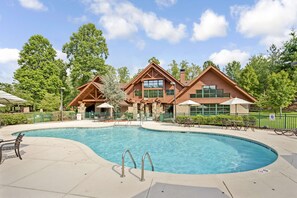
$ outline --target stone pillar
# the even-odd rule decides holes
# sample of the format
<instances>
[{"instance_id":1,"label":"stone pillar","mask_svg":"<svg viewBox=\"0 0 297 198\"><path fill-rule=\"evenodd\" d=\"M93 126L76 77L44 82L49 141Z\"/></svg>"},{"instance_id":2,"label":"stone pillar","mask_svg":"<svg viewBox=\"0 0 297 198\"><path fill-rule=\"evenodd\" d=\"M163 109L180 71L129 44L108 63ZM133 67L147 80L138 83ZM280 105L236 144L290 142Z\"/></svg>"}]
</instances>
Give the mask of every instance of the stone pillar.
<instances>
[{"instance_id":1,"label":"stone pillar","mask_svg":"<svg viewBox=\"0 0 297 198\"><path fill-rule=\"evenodd\" d=\"M81 102L79 106L78 107L78 113L81 114L81 118L84 119L85 119L85 109L86 111L85 103Z\"/></svg>"},{"instance_id":2,"label":"stone pillar","mask_svg":"<svg viewBox=\"0 0 297 198\"><path fill-rule=\"evenodd\" d=\"M156 120L159 120L160 114L162 111L161 107L161 103L157 103L156 108Z\"/></svg>"},{"instance_id":3,"label":"stone pillar","mask_svg":"<svg viewBox=\"0 0 297 198\"><path fill-rule=\"evenodd\" d=\"M133 119L136 120L137 118L138 111L137 104L138 103L133 103Z\"/></svg>"},{"instance_id":4,"label":"stone pillar","mask_svg":"<svg viewBox=\"0 0 297 198\"><path fill-rule=\"evenodd\" d=\"M150 112L149 107L149 105L147 103L145 106L145 116L148 117L149 117Z\"/></svg>"},{"instance_id":5,"label":"stone pillar","mask_svg":"<svg viewBox=\"0 0 297 198\"><path fill-rule=\"evenodd\" d=\"M152 115L154 120L158 119L157 118L157 104L158 103L154 102L152 104Z\"/></svg>"},{"instance_id":6,"label":"stone pillar","mask_svg":"<svg viewBox=\"0 0 297 198\"><path fill-rule=\"evenodd\" d=\"M140 103L140 115L141 119L144 119L144 103Z\"/></svg>"}]
</instances>

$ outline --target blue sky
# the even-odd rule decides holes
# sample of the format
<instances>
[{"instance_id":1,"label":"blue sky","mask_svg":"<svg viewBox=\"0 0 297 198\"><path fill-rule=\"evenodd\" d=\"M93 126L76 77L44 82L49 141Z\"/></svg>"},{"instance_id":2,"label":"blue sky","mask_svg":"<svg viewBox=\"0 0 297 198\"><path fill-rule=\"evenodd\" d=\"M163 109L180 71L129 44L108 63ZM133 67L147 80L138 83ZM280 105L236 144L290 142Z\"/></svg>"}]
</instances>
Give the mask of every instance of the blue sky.
<instances>
[{"instance_id":1,"label":"blue sky","mask_svg":"<svg viewBox=\"0 0 297 198\"><path fill-rule=\"evenodd\" d=\"M200 1L168 0L44 0L0 0L0 82L13 82L13 73L18 67L17 62L18 54L24 44L33 34L41 34L49 40L57 51L59 57L65 59L61 51L63 44L69 41L71 34L77 31L82 24L91 22L95 24L97 28L102 30L106 38L110 54L106 62L116 68L126 66L130 69L131 76L139 69L145 67L149 58L155 55L161 62L161 66L167 69L169 64L173 59L177 61L186 60L201 65L207 60L212 60L223 69L225 65L233 60L241 61L243 67L250 56L260 53L265 53L272 43L279 45L286 40L291 29L297 26L297 0L248 0L242 1L230 0L226 1L216 0Z\"/></svg>"}]
</instances>

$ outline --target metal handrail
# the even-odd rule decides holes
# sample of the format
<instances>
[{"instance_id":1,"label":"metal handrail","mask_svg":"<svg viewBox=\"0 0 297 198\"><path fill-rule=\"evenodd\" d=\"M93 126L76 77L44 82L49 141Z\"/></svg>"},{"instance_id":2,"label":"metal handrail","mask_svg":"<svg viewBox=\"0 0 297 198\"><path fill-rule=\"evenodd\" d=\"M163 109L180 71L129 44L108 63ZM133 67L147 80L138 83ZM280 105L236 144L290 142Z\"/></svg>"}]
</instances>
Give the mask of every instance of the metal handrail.
<instances>
[{"instance_id":1,"label":"metal handrail","mask_svg":"<svg viewBox=\"0 0 297 198\"><path fill-rule=\"evenodd\" d=\"M154 171L154 167L149 153L147 152L143 155L142 160L142 166L141 173L141 177L140 181L144 181L145 180L144 177L144 161L146 156L148 156L148 158L150 162L152 169L152 171Z\"/></svg>"},{"instance_id":2,"label":"metal handrail","mask_svg":"<svg viewBox=\"0 0 297 198\"><path fill-rule=\"evenodd\" d=\"M124 171L125 161L125 157L126 153L128 153L134 165L134 168L136 168L136 164L134 159L129 149L128 149L124 151L122 155L122 172L121 177L125 177Z\"/></svg>"}]
</instances>

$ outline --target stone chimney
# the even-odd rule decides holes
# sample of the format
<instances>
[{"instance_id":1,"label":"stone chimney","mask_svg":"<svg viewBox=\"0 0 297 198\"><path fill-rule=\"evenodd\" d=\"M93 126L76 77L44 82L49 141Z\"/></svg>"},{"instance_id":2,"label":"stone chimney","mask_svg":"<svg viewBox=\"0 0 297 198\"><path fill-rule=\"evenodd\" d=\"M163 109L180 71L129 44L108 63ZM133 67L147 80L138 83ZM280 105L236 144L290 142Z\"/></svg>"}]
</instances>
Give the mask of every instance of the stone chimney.
<instances>
[{"instance_id":1,"label":"stone chimney","mask_svg":"<svg viewBox=\"0 0 297 198\"><path fill-rule=\"evenodd\" d=\"M185 82L185 69L180 69L180 81L183 85Z\"/></svg>"}]
</instances>

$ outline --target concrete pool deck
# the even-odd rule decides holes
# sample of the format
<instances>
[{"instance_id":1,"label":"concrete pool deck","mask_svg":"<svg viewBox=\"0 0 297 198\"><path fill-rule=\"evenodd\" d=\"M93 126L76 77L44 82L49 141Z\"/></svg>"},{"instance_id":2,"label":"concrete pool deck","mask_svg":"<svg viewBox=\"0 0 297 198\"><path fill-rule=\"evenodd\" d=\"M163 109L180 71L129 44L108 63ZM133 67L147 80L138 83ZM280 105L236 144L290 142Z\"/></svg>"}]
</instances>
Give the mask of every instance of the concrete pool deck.
<instances>
[{"instance_id":1,"label":"concrete pool deck","mask_svg":"<svg viewBox=\"0 0 297 198\"><path fill-rule=\"evenodd\" d=\"M105 160L97 155L88 147L78 142L64 139L52 138L24 137L21 149L23 160L16 158L13 151L4 151L4 160L0 167L0 197L11 197L15 198L32 197L64 197L68 198L89 197L133 197L137 198L148 197L215 197L266 197L285 198L297 197L297 137L278 136L274 132L263 130L249 131L228 130L215 127L204 126L198 127L183 127L171 124L152 122L143 122L143 128L173 131L185 131L219 133L242 137L261 142L275 149L280 157L273 163L260 169L239 173L208 175L191 175L173 174L145 171L145 181L140 183L140 169L126 169L124 178L120 178L121 166ZM113 126L114 122L108 123L86 121L72 121L22 125L8 126L0 128L0 139L12 139L11 134L18 131L48 128L77 127L100 127ZM139 125L139 122L132 122L132 125Z\"/></svg>"}]
</instances>

